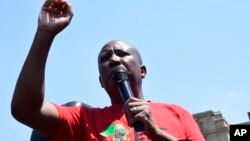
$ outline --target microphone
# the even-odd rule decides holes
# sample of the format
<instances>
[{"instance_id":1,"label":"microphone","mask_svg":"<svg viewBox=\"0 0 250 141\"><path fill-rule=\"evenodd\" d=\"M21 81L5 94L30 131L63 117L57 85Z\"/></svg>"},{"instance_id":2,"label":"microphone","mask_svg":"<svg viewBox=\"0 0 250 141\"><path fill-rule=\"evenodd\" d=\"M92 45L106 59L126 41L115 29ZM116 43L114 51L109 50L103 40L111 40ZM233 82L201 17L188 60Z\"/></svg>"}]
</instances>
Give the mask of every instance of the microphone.
<instances>
[{"instance_id":1,"label":"microphone","mask_svg":"<svg viewBox=\"0 0 250 141\"><path fill-rule=\"evenodd\" d=\"M119 91L122 97L124 102L126 102L132 95L133 97L133 95L130 85L127 72L124 68L120 67L118 67L118 68L114 70L113 74L113 78L117 84L119 89ZM145 127L144 126L142 122L138 121L136 122L135 122L133 126L134 126L135 131L140 132L138 131L143 131Z\"/></svg>"}]
</instances>

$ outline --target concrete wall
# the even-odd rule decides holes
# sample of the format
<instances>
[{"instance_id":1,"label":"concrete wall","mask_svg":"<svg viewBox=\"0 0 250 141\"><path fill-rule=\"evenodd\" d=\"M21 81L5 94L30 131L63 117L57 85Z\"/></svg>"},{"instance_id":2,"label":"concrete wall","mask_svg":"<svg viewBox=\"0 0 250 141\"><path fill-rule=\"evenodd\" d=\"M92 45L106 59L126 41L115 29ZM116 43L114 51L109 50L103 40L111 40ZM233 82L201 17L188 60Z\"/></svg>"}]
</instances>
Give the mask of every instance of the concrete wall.
<instances>
[{"instance_id":1,"label":"concrete wall","mask_svg":"<svg viewBox=\"0 0 250 141\"><path fill-rule=\"evenodd\" d=\"M204 137L206 140L207 141L230 141L229 136L229 126L226 120L225 120L220 112L214 112L210 110L211 111L207 111L199 113L193 115L202 132Z\"/></svg>"}]
</instances>

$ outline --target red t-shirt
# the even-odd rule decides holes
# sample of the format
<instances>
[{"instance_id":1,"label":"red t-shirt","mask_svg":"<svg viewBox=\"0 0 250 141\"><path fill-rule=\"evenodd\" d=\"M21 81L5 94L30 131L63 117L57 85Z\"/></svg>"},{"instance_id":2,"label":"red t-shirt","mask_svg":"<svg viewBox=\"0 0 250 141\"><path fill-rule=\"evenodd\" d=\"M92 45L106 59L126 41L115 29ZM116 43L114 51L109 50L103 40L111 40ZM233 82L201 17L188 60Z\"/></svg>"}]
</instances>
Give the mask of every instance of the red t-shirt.
<instances>
[{"instance_id":1,"label":"red t-shirt","mask_svg":"<svg viewBox=\"0 0 250 141\"><path fill-rule=\"evenodd\" d=\"M103 108L89 108L84 106L68 107L61 106L55 105L58 109L60 121L57 133L50 141L113 141L117 140L128 141L143 140L147 141L151 139L149 139L141 132L135 132L133 128L129 127L127 123L126 118L122 111L123 105L121 104L115 104L111 106ZM165 131L179 139L188 139L194 141L205 141L201 133L199 128L196 123L191 114L183 108L177 105L171 104L166 104L149 102L150 108L155 121L159 128Z\"/></svg>"}]
</instances>

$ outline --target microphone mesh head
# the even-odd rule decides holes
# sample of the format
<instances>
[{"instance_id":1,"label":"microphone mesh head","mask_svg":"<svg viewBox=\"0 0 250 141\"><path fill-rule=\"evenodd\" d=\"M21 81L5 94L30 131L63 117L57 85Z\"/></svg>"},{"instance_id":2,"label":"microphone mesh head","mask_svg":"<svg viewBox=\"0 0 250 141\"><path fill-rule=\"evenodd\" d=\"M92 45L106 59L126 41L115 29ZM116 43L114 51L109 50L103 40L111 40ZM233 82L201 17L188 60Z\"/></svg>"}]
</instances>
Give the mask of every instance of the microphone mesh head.
<instances>
[{"instance_id":1,"label":"microphone mesh head","mask_svg":"<svg viewBox=\"0 0 250 141\"><path fill-rule=\"evenodd\" d=\"M124 68L120 67L116 67L118 68L114 69L113 74L113 78L116 82L120 83L118 82L122 82L128 80L128 73L127 72Z\"/></svg>"}]
</instances>

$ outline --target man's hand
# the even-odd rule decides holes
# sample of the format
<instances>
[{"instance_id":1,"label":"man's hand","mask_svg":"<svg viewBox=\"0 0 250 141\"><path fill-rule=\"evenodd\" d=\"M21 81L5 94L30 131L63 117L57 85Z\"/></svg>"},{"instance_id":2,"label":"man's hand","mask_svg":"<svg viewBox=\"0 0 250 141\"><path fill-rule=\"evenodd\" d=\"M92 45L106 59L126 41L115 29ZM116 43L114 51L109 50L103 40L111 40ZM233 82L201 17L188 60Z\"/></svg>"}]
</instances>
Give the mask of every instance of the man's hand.
<instances>
[{"instance_id":1,"label":"man's hand","mask_svg":"<svg viewBox=\"0 0 250 141\"><path fill-rule=\"evenodd\" d=\"M123 110L126 116L126 118L128 122L128 124L132 127L135 122L138 121L142 122L144 124L145 128L145 130L143 131L146 135L150 135L148 134L152 133L152 129L155 130L157 130L155 123L151 114L151 110L149 105L148 102L137 98L131 97L132 98L128 99L124 105L124 109Z\"/></svg>"},{"instance_id":2,"label":"man's hand","mask_svg":"<svg viewBox=\"0 0 250 141\"><path fill-rule=\"evenodd\" d=\"M41 30L48 32L53 35L55 35L57 34L65 28L70 22L73 16L72 8L71 7L69 3L65 0L46 0L41 10L38 21L38 29Z\"/></svg>"},{"instance_id":3,"label":"man's hand","mask_svg":"<svg viewBox=\"0 0 250 141\"><path fill-rule=\"evenodd\" d=\"M152 140L171 141L177 141L177 139L173 136L168 133L163 131L156 125L152 115L150 107L147 101L132 97L129 99L128 99L124 105L124 106L123 110L126 116L129 126L131 126L132 127L135 122L139 121L143 123L145 127L144 131L142 132L146 135Z\"/></svg>"}]
</instances>

